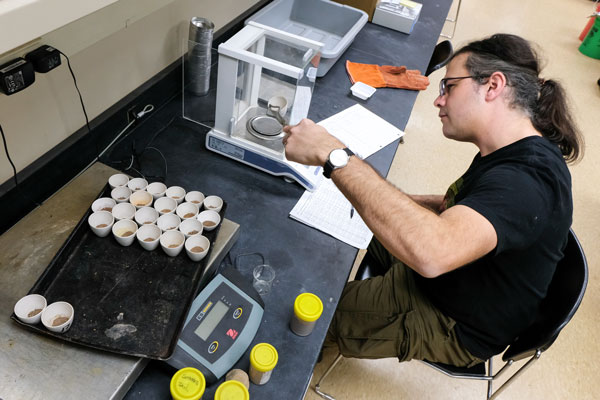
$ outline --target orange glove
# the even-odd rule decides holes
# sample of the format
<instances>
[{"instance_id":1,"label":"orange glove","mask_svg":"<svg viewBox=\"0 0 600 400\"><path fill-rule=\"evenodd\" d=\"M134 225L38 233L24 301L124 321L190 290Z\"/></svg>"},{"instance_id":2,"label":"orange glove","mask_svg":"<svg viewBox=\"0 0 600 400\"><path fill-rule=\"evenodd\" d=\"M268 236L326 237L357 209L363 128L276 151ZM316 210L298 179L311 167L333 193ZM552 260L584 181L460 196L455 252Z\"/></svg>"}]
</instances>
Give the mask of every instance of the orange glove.
<instances>
[{"instance_id":1,"label":"orange glove","mask_svg":"<svg viewBox=\"0 0 600 400\"><path fill-rule=\"evenodd\" d=\"M352 83L353 84L359 81L376 88L386 87L386 83L380 70L378 65L368 64L354 63L346 60L346 66L347 72Z\"/></svg>"},{"instance_id":2,"label":"orange glove","mask_svg":"<svg viewBox=\"0 0 600 400\"><path fill-rule=\"evenodd\" d=\"M429 80L428 77L421 75L420 70L409 70L404 66L399 67L384 65L379 68L386 83L387 87L391 87L414 90L425 90L429 84Z\"/></svg>"},{"instance_id":3,"label":"orange glove","mask_svg":"<svg viewBox=\"0 0 600 400\"><path fill-rule=\"evenodd\" d=\"M363 64L346 61L346 69L352 83L360 81L376 88L385 87L389 87L414 90L423 90L427 88L429 81L427 77L421 75L420 71L416 70L409 70L404 66L399 67L393 66L380 66L372 64Z\"/></svg>"}]
</instances>

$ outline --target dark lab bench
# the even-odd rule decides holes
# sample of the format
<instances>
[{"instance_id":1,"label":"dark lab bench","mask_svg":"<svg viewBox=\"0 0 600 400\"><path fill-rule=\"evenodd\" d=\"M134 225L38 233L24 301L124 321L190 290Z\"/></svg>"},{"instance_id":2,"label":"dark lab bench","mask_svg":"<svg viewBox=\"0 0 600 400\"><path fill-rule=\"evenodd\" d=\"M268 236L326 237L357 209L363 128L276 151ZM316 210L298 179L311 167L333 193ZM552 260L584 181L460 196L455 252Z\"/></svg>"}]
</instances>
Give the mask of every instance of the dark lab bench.
<instances>
[{"instance_id":1,"label":"dark lab bench","mask_svg":"<svg viewBox=\"0 0 600 400\"><path fill-rule=\"evenodd\" d=\"M266 342L273 344L279 352L279 361L268 384L261 386L251 384L250 393L254 399L274 399L285 393L285 399L302 399L306 390L329 324L357 253L357 249L288 217L289 213L305 190L297 184L287 183L281 178L273 176L207 150L205 146L206 129L181 117L181 96L177 96L152 117L155 121L152 125L162 129L151 144L165 155L168 165L168 185L178 185L189 188L200 187L205 193L218 194L228 201L227 217L241 225L240 236L229 254L232 261L240 254L260 252L275 269L277 275L270 293L264 297L266 307L262 324L253 343ZM345 60L370 64L405 65L410 69L425 71L451 4L450 0L425 1L418 22L410 36L368 23L327 75L317 80L308 118L319 121L358 103L401 129L405 128L418 92L386 88L380 89L366 102L351 96L350 82L345 69ZM125 399L170 399L169 382L174 370L162 362L151 361L126 395ZM310 337L300 337L293 334L288 327L295 297L302 292L312 292L321 298L324 304L323 314ZM395 141L366 160L385 176L391 164L399 142ZM257 258L243 257L239 271L250 280ZM248 371L249 349L235 367ZM210 399L221 381L206 390L205 398ZM121 146L124 152L129 144L126 140ZM216 88L214 84L209 95L214 96ZM152 137L152 131L143 133Z\"/></svg>"}]
</instances>

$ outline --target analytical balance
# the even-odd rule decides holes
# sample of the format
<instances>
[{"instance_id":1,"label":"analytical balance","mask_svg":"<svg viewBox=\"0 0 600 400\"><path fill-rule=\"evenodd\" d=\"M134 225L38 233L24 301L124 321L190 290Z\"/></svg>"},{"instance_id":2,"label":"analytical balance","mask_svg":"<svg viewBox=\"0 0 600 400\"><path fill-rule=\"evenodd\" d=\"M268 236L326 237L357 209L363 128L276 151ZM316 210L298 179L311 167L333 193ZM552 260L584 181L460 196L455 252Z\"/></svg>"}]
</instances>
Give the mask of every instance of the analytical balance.
<instances>
[{"instance_id":1,"label":"analytical balance","mask_svg":"<svg viewBox=\"0 0 600 400\"><path fill-rule=\"evenodd\" d=\"M293 179L309 190L313 190L321 178L320 167L309 167L286 160L282 141L284 124L294 125L307 116L310 104L323 44L270 27L250 21L242 30L218 47L219 54L215 120L206 138L206 147L211 150L271 174Z\"/></svg>"}]
</instances>

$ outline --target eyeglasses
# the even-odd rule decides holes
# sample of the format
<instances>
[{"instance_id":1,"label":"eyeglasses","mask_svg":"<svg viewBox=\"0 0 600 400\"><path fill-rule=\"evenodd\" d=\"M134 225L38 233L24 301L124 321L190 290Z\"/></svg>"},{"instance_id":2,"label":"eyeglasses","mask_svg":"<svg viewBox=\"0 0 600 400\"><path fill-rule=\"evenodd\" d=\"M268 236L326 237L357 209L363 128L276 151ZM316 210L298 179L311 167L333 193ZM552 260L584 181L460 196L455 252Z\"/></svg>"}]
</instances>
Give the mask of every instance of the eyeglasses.
<instances>
[{"instance_id":1,"label":"eyeglasses","mask_svg":"<svg viewBox=\"0 0 600 400\"><path fill-rule=\"evenodd\" d=\"M439 87L439 96L443 96L449 92L448 88L447 83L450 80L460 80L470 78L477 79L484 78L487 76L477 75L473 75L469 76L455 77L451 77L445 78L440 80Z\"/></svg>"}]
</instances>

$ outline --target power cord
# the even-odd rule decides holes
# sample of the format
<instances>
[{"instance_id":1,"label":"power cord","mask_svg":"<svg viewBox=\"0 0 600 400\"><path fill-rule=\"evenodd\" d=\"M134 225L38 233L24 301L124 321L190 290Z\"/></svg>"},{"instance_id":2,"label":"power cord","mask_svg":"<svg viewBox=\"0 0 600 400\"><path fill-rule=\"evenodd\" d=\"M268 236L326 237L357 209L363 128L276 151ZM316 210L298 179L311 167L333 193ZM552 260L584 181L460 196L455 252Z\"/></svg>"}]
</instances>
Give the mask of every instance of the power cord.
<instances>
[{"instance_id":1,"label":"power cord","mask_svg":"<svg viewBox=\"0 0 600 400\"><path fill-rule=\"evenodd\" d=\"M139 154L135 154L135 150L133 153L128 167L124 169L124 171L133 170L139 174L146 179L141 172L132 167L137 158L141 171L141 162L139 161L144 154L148 150L153 150L159 153L159 154L163 160L165 173L164 172L163 182L166 182L168 175L168 164L166 158L162 152L156 147L150 146L159 134L163 132L167 128L171 125L175 118L175 116L169 120L166 124L156 131L150 140L144 148ZM160 179L162 177L156 177Z\"/></svg>"},{"instance_id":2,"label":"power cord","mask_svg":"<svg viewBox=\"0 0 600 400\"><path fill-rule=\"evenodd\" d=\"M103 151L100 152L98 146L98 140L96 137L96 152L97 156L78 176L102 157L131 126L145 115L153 111L155 106L148 104L138 114L134 114L134 118L128 124ZM80 102L84 115L88 131L91 135L91 129L87 112L81 93L78 87L77 81L68 56L60 50L56 50L67 60L67 65L73 79L74 84L78 94Z\"/></svg>"},{"instance_id":3,"label":"power cord","mask_svg":"<svg viewBox=\"0 0 600 400\"><path fill-rule=\"evenodd\" d=\"M136 118L130 121L126 127L114 138L112 142L108 144L104 150L102 151L94 162L96 161L110 149L117 141L131 126L145 115L153 111L155 106L149 104L144 107L142 111L136 114Z\"/></svg>"},{"instance_id":4,"label":"power cord","mask_svg":"<svg viewBox=\"0 0 600 400\"><path fill-rule=\"evenodd\" d=\"M75 87L77 91L85 119L87 128L89 133L91 134L91 128L89 123L89 119L87 113L82 96L77 83L76 77L70 63L70 59L69 58L66 54L59 50L56 50L63 56L64 56L67 62L67 65L72 77L74 84ZM98 143L96 138L96 151L98 155Z\"/></svg>"},{"instance_id":5,"label":"power cord","mask_svg":"<svg viewBox=\"0 0 600 400\"><path fill-rule=\"evenodd\" d=\"M68 182L72 181L81 175L88 169L96 162L99 161L101 156L105 154L122 135L137 121L145 115L153 111L155 106L149 104L144 107L143 110L136 114L136 118L129 122L105 148L101 151L97 157L93 160L74 177Z\"/></svg>"},{"instance_id":6,"label":"power cord","mask_svg":"<svg viewBox=\"0 0 600 400\"><path fill-rule=\"evenodd\" d=\"M0 126L0 134L1 134L4 147L7 158L13 170L13 177L15 184L15 186L20 193L23 197L37 206L41 206L41 204L25 195L21 189L21 188L18 182L17 173L16 168L9 154L9 153L5 136L4 132L1 125Z\"/></svg>"}]
</instances>

